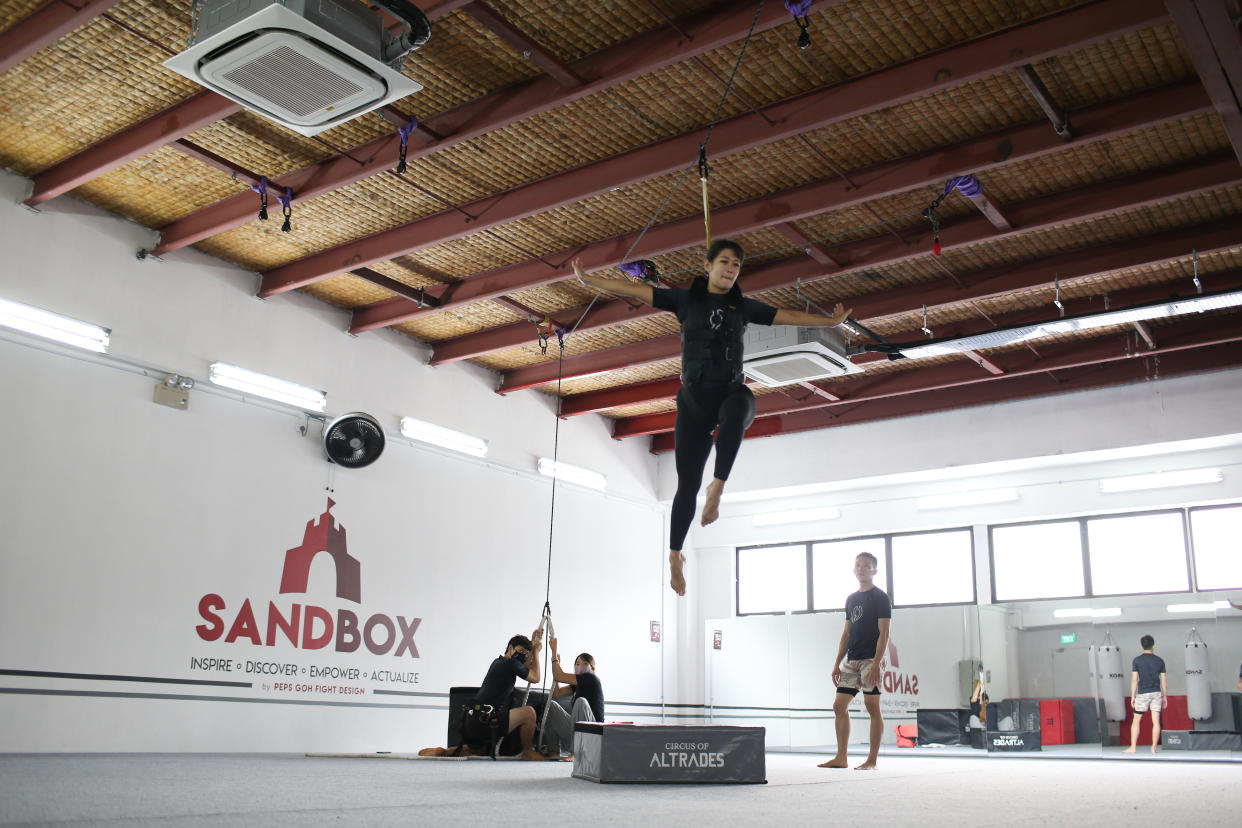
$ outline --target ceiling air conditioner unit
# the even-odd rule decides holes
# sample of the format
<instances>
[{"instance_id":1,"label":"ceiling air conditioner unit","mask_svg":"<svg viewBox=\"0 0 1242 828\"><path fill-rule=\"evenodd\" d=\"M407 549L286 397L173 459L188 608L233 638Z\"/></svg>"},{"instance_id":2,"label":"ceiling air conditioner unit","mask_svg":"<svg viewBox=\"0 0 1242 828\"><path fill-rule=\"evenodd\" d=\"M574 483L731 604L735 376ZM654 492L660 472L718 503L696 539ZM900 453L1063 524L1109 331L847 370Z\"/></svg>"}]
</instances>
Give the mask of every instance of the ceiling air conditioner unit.
<instances>
[{"instance_id":1,"label":"ceiling air conditioner unit","mask_svg":"<svg viewBox=\"0 0 1242 828\"><path fill-rule=\"evenodd\" d=\"M846 357L847 349L844 336L835 328L807 328L792 326L766 326L752 325L747 327L744 340L743 373L763 386L773 387L862 372L861 368L855 365Z\"/></svg>"},{"instance_id":2,"label":"ceiling air conditioner unit","mask_svg":"<svg viewBox=\"0 0 1242 828\"><path fill-rule=\"evenodd\" d=\"M355 0L195 0L189 48L164 63L170 69L302 135L312 135L420 90L423 86L400 73L406 55L427 41L431 31L424 14L405 0L376 0L408 25L401 37L387 31L380 16Z\"/></svg>"}]
</instances>

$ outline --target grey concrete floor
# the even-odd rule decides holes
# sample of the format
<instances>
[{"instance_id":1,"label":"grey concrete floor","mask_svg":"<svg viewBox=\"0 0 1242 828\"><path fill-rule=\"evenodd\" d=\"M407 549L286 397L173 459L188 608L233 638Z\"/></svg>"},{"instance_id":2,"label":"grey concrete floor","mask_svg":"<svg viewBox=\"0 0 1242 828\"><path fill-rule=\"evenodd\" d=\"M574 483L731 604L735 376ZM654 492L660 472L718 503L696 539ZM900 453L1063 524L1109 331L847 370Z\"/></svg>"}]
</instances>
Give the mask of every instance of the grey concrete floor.
<instances>
[{"instance_id":1,"label":"grey concrete floor","mask_svg":"<svg viewBox=\"0 0 1242 828\"><path fill-rule=\"evenodd\" d=\"M0 755L0 824L62 825L150 824L182 826L388 825L542 825L565 821L601 825L799 825L934 826L1153 825L1237 826L1242 814L1242 769L1237 764L1085 759L1056 761L955 756L882 756L877 771L829 771L816 768L823 755L768 754L768 784L737 786L647 785L601 785L570 778L570 763L311 758L299 755L126 754Z\"/></svg>"}]
</instances>

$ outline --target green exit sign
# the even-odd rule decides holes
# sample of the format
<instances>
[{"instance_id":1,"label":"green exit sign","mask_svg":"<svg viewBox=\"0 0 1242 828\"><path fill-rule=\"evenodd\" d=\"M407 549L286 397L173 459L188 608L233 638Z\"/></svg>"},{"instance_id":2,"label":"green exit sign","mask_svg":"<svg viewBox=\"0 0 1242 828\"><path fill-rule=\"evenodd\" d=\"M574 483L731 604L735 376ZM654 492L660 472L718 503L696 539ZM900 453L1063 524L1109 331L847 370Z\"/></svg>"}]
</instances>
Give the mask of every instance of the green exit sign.
<instances>
[{"instance_id":1,"label":"green exit sign","mask_svg":"<svg viewBox=\"0 0 1242 828\"><path fill-rule=\"evenodd\" d=\"M1061 644L1071 644L1076 642L1077 637L1077 633L1069 633L1067 634L1061 634L1060 639Z\"/></svg>"}]
</instances>

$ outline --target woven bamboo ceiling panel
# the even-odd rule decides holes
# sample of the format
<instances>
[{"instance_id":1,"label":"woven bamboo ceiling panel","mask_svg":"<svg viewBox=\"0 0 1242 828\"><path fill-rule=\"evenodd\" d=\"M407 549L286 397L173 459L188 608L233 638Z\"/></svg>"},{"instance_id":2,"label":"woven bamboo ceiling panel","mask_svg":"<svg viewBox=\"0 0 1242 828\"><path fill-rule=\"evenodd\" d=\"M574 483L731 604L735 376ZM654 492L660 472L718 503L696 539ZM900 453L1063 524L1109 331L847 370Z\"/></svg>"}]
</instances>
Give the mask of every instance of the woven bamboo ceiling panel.
<instances>
[{"instance_id":1,"label":"woven bamboo ceiling panel","mask_svg":"<svg viewBox=\"0 0 1242 828\"><path fill-rule=\"evenodd\" d=\"M571 261L579 255L595 275L628 280L617 265L642 258L654 263L661 287L686 288L703 272L706 229L697 157L703 145L713 233L736 239L747 251L739 285L748 295L781 308L826 312L839 302L852 311L847 356L863 371L757 391L760 435L866 419L866 403L879 393L907 395L912 415L936 388L935 409L1013 397L1013 379L1044 371L1076 389L1242 365L1242 313L1230 308L1064 331L1048 323L1242 289L1242 79L1230 76L1242 62L1238 0L815 0L805 20L808 48L798 48L800 27L780 2L725 0L423 0L433 34L402 69L423 90L310 137L233 103L162 66L192 41L192 0L86 1L68 33L54 25L57 0L15 0L0 5L0 163L33 181L30 206L72 196L160 231L156 256L174 257L190 246L261 274L264 297L297 289L352 314L351 330L364 337L385 326L430 346L434 366L467 360L497 373L497 390L560 394L565 417L594 412L614 420L617 436L651 436L653 450L668 450L680 364L677 320L638 301L616 299L573 280ZM901 359L900 347L1027 327L1036 330L1024 343ZM393 32L400 22L371 4L336 0L375 15ZM269 186L268 220L258 220L260 181ZM1074 379L1085 361L1099 367L1094 380ZM287 232L277 197L293 195ZM403 129L409 157L397 171ZM1150 371L1123 367L1138 357Z\"/></svg>"}]
</instances>

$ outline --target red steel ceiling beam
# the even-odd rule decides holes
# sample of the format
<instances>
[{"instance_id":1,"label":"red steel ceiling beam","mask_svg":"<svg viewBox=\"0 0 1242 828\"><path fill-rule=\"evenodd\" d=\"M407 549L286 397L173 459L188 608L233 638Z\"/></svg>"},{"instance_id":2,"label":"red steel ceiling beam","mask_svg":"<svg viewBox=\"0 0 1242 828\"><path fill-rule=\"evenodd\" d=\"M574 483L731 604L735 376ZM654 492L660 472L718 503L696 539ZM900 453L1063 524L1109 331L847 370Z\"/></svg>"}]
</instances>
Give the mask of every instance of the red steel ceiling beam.
<instances>
[{"instance_id":1,"label":"red steel ceiling beam","mask_svg":"<svg viewBox=\"0 0 1242 828\"><path fill-rule=\"evenodd\" d=\"M1196 322L1168 326L1168 342L1156 350L1135 352L1127 335L1108 335L1085 343L1073 342L1046 347L1042 357L1036 357L1028 351L1015 352L1019 361L1003 375L981 375L970 363L959 361L900 374L902 388L896 382L884 396L846 399L838 403L816 400L800 411L757 419L745 438L828 427L1068 392L1242 365L1242 327L1236 315L1204 324ZM652 452L666 451L674 448L671 429L661 429L653 435ZM631 436L627 421L620 420L616 437Z\"/></svg>"},{"instance_id":2,"label":"red steel ceiling beam","mask_svg":"<svg viewBox=\"0 0 1242 828\"><path fill-rule=\"evenodd\" d=\"M839 269L840 265L821 245L808 237L789 222L779 222L772 225L772 229L785 238L801 248L804 253L820 264L830 269Z\"/></svg>"},{"instance_id":3,"label":"red steel ceiling beam","mask_svg":"<svg viewBox=\"0 0 1242 828\"><path fill-rule=\"evenodd\" d=\"M1159 0L1099 0L1093 3L1061 12L887 69L717 123L711 152L721 158L886 108L1058 54L1149 27L1169 19ZM355 265L370 265L579 201L619 186L625 186L678 171L695 158L703 133L699 129L461 206L268 270L264 273L259 296L268 297L320 281Z\"/></svg>"},{"instance_id":4,"label":"red steel ceiling beam","mask_svg":"<svg viewBox=\"0 0 1242 828\"><path fill-rule=\"evenodd\" d=\"M1242 45L1236 26L1230 22L1223 0L1167 0L1167 6L1182 36L1200 79L1220 116L1237 158L1242 161Z\"/></svg>"},{"instance_id":5,"label":"red steel ceiling beam","mask_svg":"<svg viewBox=\"0 0 1242 828\"><path fill-rule=\"evenodd\" d=\"M1082 367L1059 372L1054 383L1043 375L1028 375L991 386L971 386L879 400L845 411L815 410L757 420L745 434L746 439L924 414L934 412L1093 389L1175 376L1236 368L1242 365L1242 343L1229 344L1173 353L1151 360L1146 353L1134 360ZM656 454L674 449L673 433L663 432L652 437L651 451Z\"/></svg>"},{"instance_id":6,"label":"red steel ceiling beam","mask_svg":"<svg viewBox=\"0 0 1242 828\"><path fill-rule=\"evenodd\" d=\"M261 176L214 153L182 137L168 145L173 149L228 174L233 178L253 187L259 185L261 181Z\"/></svg>"},{"instance_id":7,"label":"red steel ceiling beam","mask_svg":"<svg viewBox=\"0 0 1242 828\"><path fill-rule=\"evenodd\" d=\"M241 110L242 106L213 92L203 91L172 107L91 146L35 175L32 195L23 202L28 206L35 207L88 182L139 157L154 151L171 142Z\"/></svg>"},{"instance_id":8,"label":"red steel ceiling beam","mask_svg":"<svg viewBox=\"0 0 1242 828\"><path fill-rule=\"evenodd\" d=\"M24 202L28 206L34 207L86 183L156 149L242 110L242 106L212 91L203 91L60 162L34 176L33 195ZM425 11L430 20L441 17L465 4L465 0L445 0L430 5Z\"/></svg>"},{"instance_id":9,"label":"red steel ceiling beam","mask_svg":"<svg viewBox=\"0 0 1242 828\"><path fill-rule=\"evenodd\" d=\"M1033 67L1028 64L1018 68L1018 74L1038 104L1050 120L1057 135L1069 142L1075 137L1071 129L1068 114L1055 100Z\"/></svg>"},{"instance_id":10,"label":"red steel ceiling beam","mask_svg":"<svg viewBox=\"0 0 1242 828\"><path fill-rule=\"evenodd\" d=\"M560 410L563 417L627 406L672 399L681 386L679 376L636 384L609 388L563 397ZM1141 305L1166 299L1176 291L1176 286L1168 282L1117 291L1106 296L1092 296L1063 301L1067 314L1072 316ZM1006 326L1032 324L1048 319L1051 307L1037 307L993 317ZM1242 270L1211 274L1208 278L1211 292L1242 289ZM986 332L996 327L990 323L970 322L936 330L937 337L960 337ZM775 395L764 395L757 399L757 414L774 415L798 409ZM859 364L888 359L877 352L854 356L853 361ZM838 397L843 393L837 381L829 385ZM1189 295L1191 286L1188 282L1181 295ZM1005 371L995 362L990 363L1000 372ZM659 414L645 415L655 419Z\"/></svg>"},{"instance_id":11,"label":"red steel ceiling beam","mask_svg":"<svg viewBox=\"0 0 1242 828\"><path fill-rule=\"evenodd\" d=\"M1242 167L1227 157L1107 182L1014 205L1008 209L1022 229L998 235L982 217L969 219L941 229L941 240L945 250L1085 220L1129 208L1171 200L1242 183ZM932 306L985 298L1030 285L1024 267L1006 269L1003 276L993 279L987 274L968 274L946 288L942 281L880 293L848 297L853 317L862 320L915 310L922 304ZM902 242L887 236L865 239L840 247L836 253L845 266L838 274L881 267L929 255L931 230ZM629 345L565 359L562 368L564 378L675 358L679 355L679 343L674 343L664 353L643 349L643 362L635 362ZM813 261L797 258L753 269L742 278L747 291L752 294L824 278L823 268ZM1181 255L1190 247L1181 232L1126 243L1139 264L1153 260L1157 256L1138 257L1137 251L1160 251L1165 259ZM558 367L537 363L505 372L499 390L506 392L541 384L556 378ZM1210 236L1220 246L1235 246L1242 237L1235 223ZM1076 253L1068 256L1063 273L1081 271L1084 260ZM660 313L652 307L635 313L631 318L642 318ZM615 353L611 365L599 355ZM922 302L914 302L913 296L922 296Z\"/></svg>"},{"instance_id":12,"label":"red steel ceiling beam","mask_svg":"<svg viewBox=\"0 0 1242 828\"><path fill-rule=\"evenodd\" d=\"M484 2L479 0L466 7L466 13L506 43L517 50L545 73L555 79L562 87L573 88L583 85L584 80L568 66L537 41L519 29Z\"/></svg>"},{"instance_id":13,"label":"red steel ceiling beam","mask_svg":"<svg viewBox=\"0 0 1242 828\"><path fill-rule=\"evenodd\" d=\"M998 206L982 189L980 194L968 198L986 219L998 230L1007 231L1014 227L1001 211Z\"/></svg>"},{"instance_id":14,"label":"red steel ceiling beam","mask_svg":"<svg viewBox=\"0 0 1242 828\"><path fill-rule=\"evenodd\" d=\"M1064 143L1050 135L1041 120L849 173L848 177L857 187L835 176L770 195L715 209L712 219L719 235L736 235L929 185L939 186L948 178L1029 160L1066 149ZM1079 146L1102 140L1213 110L1206 94L1196 82L1191 81L1081 110L1077 115L1082 131ZM437 289L446 306L487 299L562 280L563 273L550 269L543 260L530 260L469 278ZM523 343L529 331L511 324L436 344L432 364L469 358ZM647 258L702 243L702 217L691 216L652 226L635 250L635 258ZM356 333L409 320L425 312L399 299L386 299L355 311L350 331ZM614 265L634 243L635 233L556 254L559 259L579 255L588 271ZM601 327L634 317L625 303L597 302L579 325L579 330ZM586 310L585 306L562 311L556 316L562 324L575 324Z\"/></svg>"},{"instance_id":15,"label":"red steel ceiling beam","mask_svg":"<svg viewBox=\"0 0 1242 828\"><path fill-rule=\"evenodd\" d=\"M672 65L744 38L755 13L751 0L733 0L718 7L679 21L677 29L658 28L573 62L569 67L586 81L580 86L568 90L550 76L542 75L490 94L425 120L424 126L440 138L427 146L410 146L406 161L411 161ZM400 138L394 134L378 138L335 157L288 174L272 182L275 186L292 188L302 202L393 168ZM250 222L253 213L249 196L245 192L200 209L161 228L161 241L151 254L161 255ZM766 31L790 21L788 15L779 4L767 4L755 31ZM833 0L823 8L843 1Z\"/></svg>"},{"instance_id":16,"label":"red steel ceiling beam","mask_svg":"<svg viewBox=\"0 0 1242 828\"><path fill-rule=\"evenodd\" d=\"M14 66L115 6L121 0L77 0L76 5L58 0L52 0L0 34L0 75Z\"/></svg>"}]
</instances>

